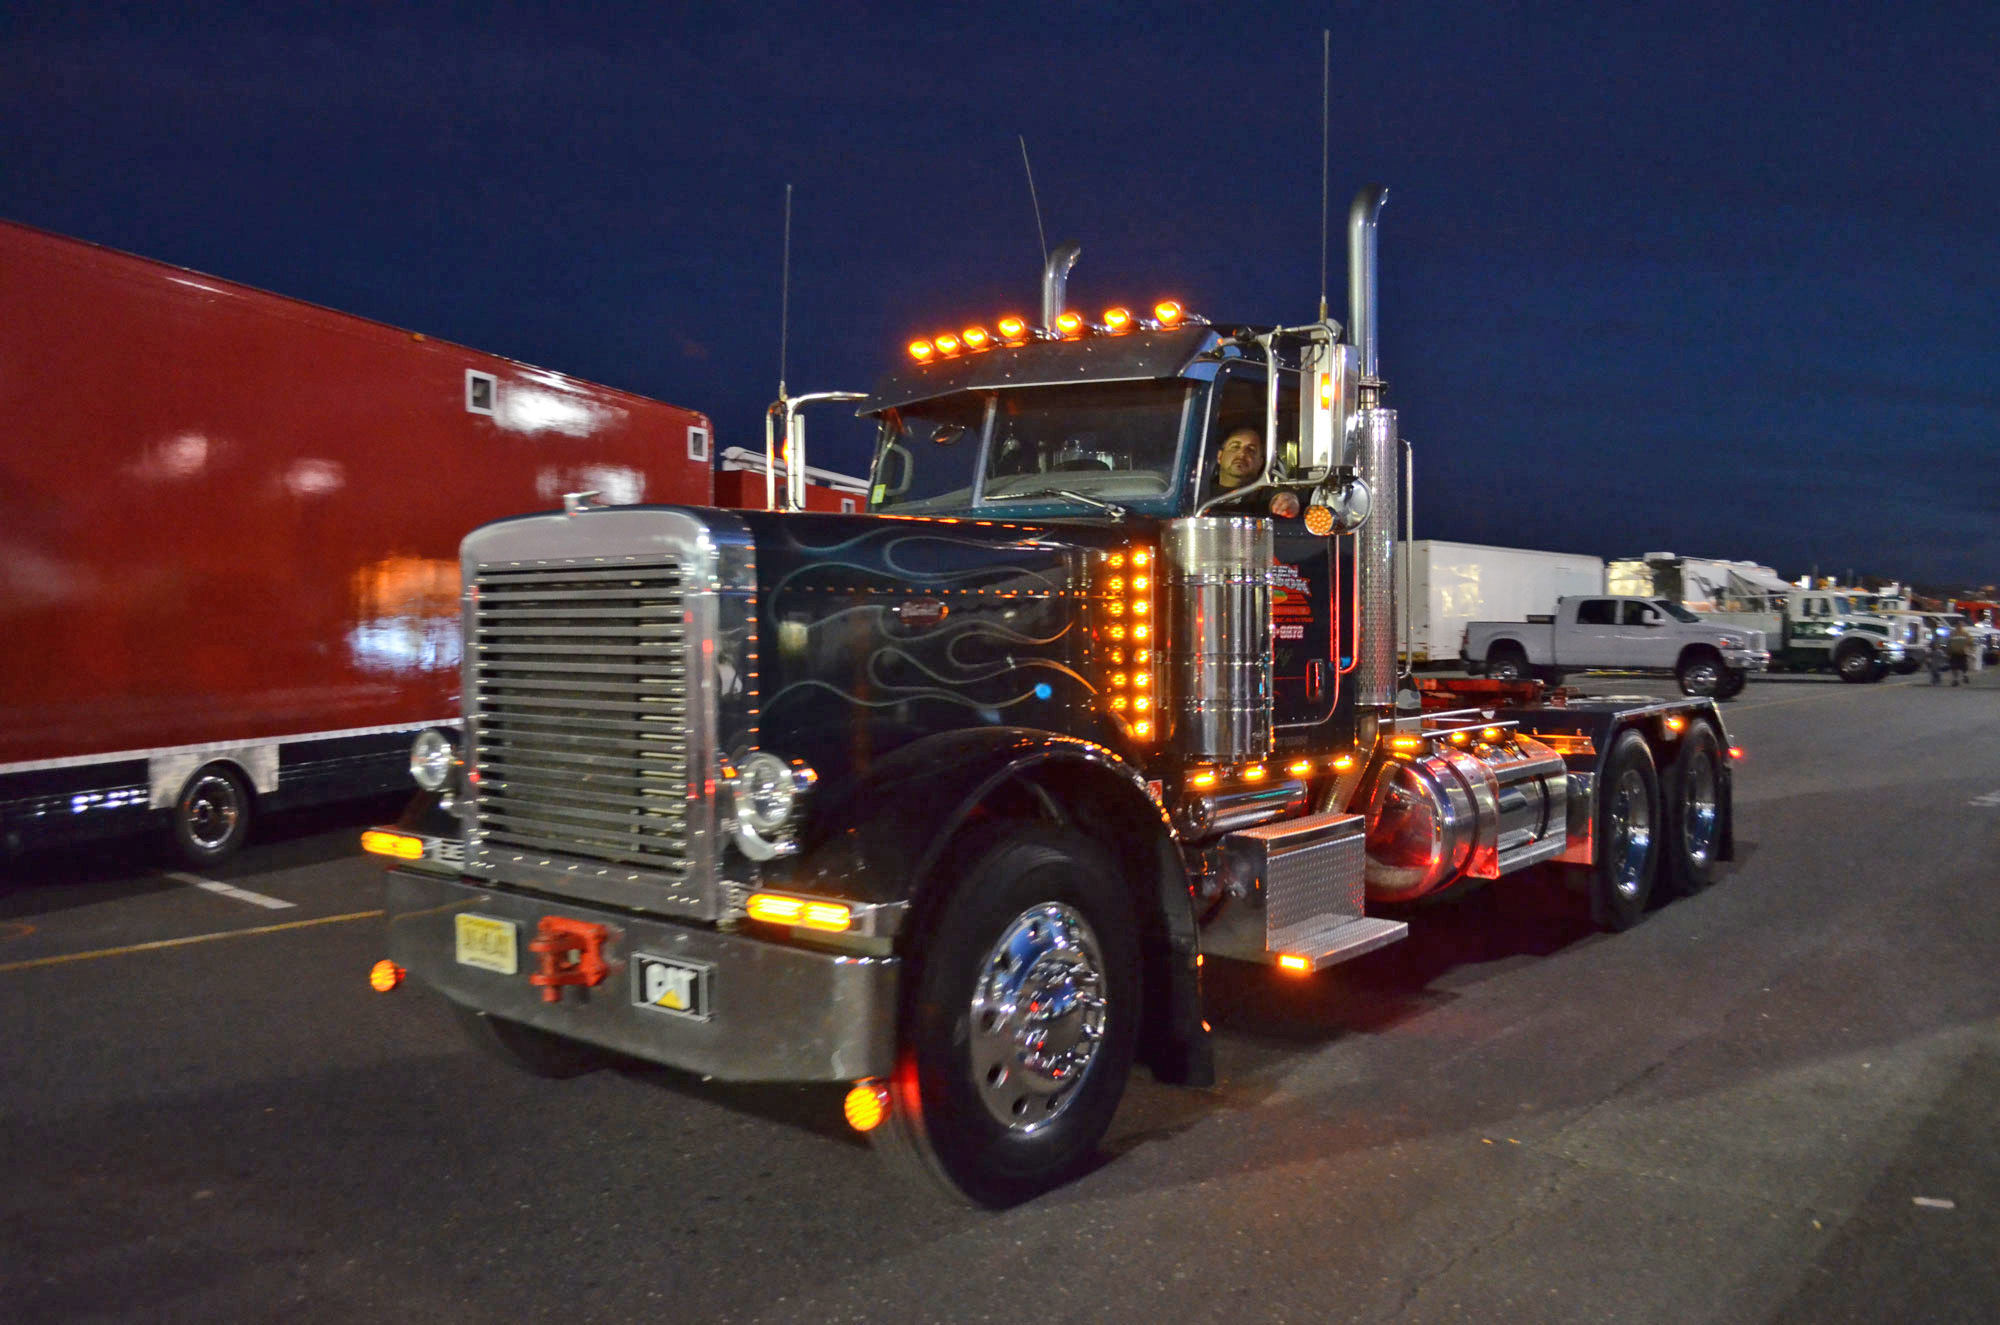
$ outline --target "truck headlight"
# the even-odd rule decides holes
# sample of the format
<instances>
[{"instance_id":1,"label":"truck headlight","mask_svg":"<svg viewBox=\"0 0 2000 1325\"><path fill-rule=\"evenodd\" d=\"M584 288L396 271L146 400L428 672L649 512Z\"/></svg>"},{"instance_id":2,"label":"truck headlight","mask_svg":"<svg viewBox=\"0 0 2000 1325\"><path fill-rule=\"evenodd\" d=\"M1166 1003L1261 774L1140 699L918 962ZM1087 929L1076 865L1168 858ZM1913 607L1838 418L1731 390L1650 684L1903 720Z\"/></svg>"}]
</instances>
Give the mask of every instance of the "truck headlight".
<instances>
[{"instance_id":1,"label":"truck headlight","mask_svg":"<svg viewBox=\"0 0 2000 1325\"><path fill-rule=\"evenodd\" d=\"M1736 650L1741 650L1747 648L1747 641L1744 637L1735 635L1721 635L1718 640L1721 648Z\"/></svg>"},{"instance_id":2,"label":"truck headlight","mask_svg":"<svg viewBox=\"0 0 2000 1325\"><path fill-rule=\"evenodd\" d=\"M412 778L422 790L432 792L441 791L447 786L458 757L457 738L452 732L441 728L429 728L419 733L412 745L409 760L409 767Z\"/></svg>"},{"instance_id":3,"label":"truck headlight","mask_svg":"<svg viewBox=\"0 0 2000 1325\"><path fill-rule=\"evenodd\" d=\"M790 853L797 848L796 834L810 790L818 778L815 772L801 761L788 761L770 752L757 752L742 760L728 782L737 824L737 844L753 859L763 860Z\"/></svg>"}]
</instances>

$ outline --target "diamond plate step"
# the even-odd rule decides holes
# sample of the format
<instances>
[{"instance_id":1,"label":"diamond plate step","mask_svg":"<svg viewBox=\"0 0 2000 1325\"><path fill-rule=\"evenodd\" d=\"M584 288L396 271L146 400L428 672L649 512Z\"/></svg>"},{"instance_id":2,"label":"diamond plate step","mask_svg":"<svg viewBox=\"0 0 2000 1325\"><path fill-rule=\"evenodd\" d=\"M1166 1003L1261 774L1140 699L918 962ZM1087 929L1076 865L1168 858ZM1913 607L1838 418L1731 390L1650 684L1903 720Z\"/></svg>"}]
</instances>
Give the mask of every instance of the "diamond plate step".
<instances>
[{"instance_id":1,"label":"diamond plate step","mask_svg":"<svg viewBox=\"0 0 2000 1325\"><path fill-rule=\"evenodd\" d=\"M1375 918L1332 915L1299 924L1271 934L1270 950L1289 969L1300 969L1296 962L1285 959L1303 959L1308 965L1303 969L1317 971L1403 939L1408 933L1407 922Z\"/></svg>"}]
</instances>

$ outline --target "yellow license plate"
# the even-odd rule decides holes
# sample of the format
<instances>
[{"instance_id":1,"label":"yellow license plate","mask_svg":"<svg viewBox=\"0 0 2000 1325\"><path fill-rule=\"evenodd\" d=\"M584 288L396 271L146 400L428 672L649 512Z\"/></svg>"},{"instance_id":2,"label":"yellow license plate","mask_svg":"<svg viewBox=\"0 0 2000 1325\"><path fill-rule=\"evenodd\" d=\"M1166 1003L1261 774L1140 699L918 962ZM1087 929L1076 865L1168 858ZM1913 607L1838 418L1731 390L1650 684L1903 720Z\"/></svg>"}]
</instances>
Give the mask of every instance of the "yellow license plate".
<instances>
[{"instance_id":1,"label":"yellow license plate","mask_svg":"<svg viewBox=\"0 0 2000 1325\"><path fill-rule=\"evenodd\" d=\"M456 936L456 960L461 964L509 975L518 974L517 926L512 922L474 914L462 913L455 916Z\"/></svg>"}]
</instances>

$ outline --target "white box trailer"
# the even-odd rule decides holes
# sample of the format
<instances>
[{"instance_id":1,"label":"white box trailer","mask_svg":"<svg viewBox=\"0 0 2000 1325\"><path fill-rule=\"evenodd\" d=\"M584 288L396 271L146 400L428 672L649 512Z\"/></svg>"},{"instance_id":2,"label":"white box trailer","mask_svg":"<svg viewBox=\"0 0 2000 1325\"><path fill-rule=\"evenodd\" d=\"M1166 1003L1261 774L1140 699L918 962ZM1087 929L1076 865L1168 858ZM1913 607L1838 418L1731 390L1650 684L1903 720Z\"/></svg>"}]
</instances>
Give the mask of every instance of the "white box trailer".
<instances>
[{"instance_id":1,"label":"white box trailer","mask_svg":"<svg viewBox=\"0 0 2000 1325\"><path fill-rule=\"evenodd\" d=\"M1464 628L1470 620L1524 620L1530 615L1552 613L1559 596L1605 593L1605 561L1592 556L1431 540L1398 542L1399 593L1407 589L1410 617L1409 654L1414 666L1456 664Z\"/></svg>"}]
</instances>

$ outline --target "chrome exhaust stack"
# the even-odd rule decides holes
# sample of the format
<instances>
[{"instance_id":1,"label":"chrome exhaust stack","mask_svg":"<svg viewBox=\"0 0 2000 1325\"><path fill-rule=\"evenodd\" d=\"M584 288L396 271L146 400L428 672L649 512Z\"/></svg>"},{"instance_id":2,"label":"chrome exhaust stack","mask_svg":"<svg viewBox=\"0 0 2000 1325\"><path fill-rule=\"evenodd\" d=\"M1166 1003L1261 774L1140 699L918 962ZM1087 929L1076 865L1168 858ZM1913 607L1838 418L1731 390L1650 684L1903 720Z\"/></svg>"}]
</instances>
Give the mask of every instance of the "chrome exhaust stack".
<instances>
[{"instance_id":1,"label":"chrome exhaust stack","mask_svg":"<svg viewBox=\"0 0 2000 1325\"><path fill-rule=\"evenodd\" d=\"M1074 242L1067 242L1058 246L1047 258L1042 280L1042 328L1053 332L1057 319L1065 308L1067 275L1080 256L1080 245Z\"/></svg>"},{"instance_id":2,"label":"chrome exhaust stack","mask_svg":"<svg viewBox=\"0 0 2000 1325\"><path fill-rule=\"evenodd\" d=\"M1354 198L1349 218L1349 333L1359 356L1359 403L1348 444L1357 472L1373 494L1373 513L1356 534L1361 576L1357 654L1357 701L1361 706L1388 707L1396 701L1398 666L1396 629L1395 522L1402 505L1396 412L1382 407L1377 338L1377 225L1388 191L1377 184L1363 187Z\"/></svg>"}]
</instances>

